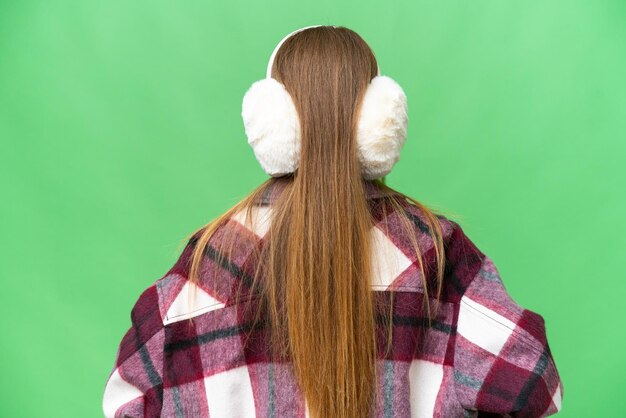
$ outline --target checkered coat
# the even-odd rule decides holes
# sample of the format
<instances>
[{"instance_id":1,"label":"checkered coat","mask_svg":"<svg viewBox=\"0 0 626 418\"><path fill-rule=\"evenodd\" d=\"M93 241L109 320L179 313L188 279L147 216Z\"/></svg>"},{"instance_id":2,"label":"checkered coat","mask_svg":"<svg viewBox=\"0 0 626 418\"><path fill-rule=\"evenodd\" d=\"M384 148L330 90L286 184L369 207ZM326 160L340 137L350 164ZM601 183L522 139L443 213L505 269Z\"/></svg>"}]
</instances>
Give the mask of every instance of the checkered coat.
<instances>
[{"instance_id":1,"label":"checkered coat","mask_svg":"<svg viewBox=\"0 0 626 418\"><path fill-rule=\"evenodd\" d=\"M518 305L507 292L492 259L482 253L464 233L459 224L443 216L438 216L444 235L446 254L444 285L438 313L430 327L420 311L424 298L420 269L407 237L402 235L397 213L380 211L382 192L368 181L366 190L376 222L372 230L373 244L372 265L374 269L372 289L376 297L386 300L394 290L393 349L387 357L378 359L379 379L377 383L382 397L373 413L373 417L542 417L557 413L561 408L563 388L547 339L543 316ZM233 290L241 280L249 280L253 267L248 256L267 232L272 202L281 186L275 186L254 211L259 224L252 231L244 226L243 211L221 227L241 234L241 243L227 262L217 264L210 246L202 268L202 276L216 278L219 285L215 290L200 283L192 309L188 308L188 262L197 237L192 238L170 270L141 293L131 312L131 326L121 340L112 370L104 388L103 407L105 417L308 417L308 405L295 382L291 365L267 362L262 330L243 347L241 335L250 320L233 300ZM433 244L427 233L423 213L407 201L404 208L416 227L427 275L433 275L434 256ZM385 342L386 334L381 326L379 340ZM185 319L194 317L193 328Z\"/></svg>"}]
</instances>

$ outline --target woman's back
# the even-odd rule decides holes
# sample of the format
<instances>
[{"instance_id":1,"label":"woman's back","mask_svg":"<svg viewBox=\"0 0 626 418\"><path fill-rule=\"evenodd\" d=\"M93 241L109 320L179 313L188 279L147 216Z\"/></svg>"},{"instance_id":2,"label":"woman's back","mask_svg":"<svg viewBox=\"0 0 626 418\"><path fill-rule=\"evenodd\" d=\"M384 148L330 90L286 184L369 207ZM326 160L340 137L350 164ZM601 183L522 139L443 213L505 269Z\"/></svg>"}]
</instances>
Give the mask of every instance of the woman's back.
<instances>
[{"instance_id":1,"label":"woman's back","mask_svg":"<svg viewBox=\"0 0 626 418\"><path fill-rule=\"evenodd\" d=\"M439 302L431 296L431 306L439 306L431 322L423 314L424 294L421 273L407 237L398 226L398 213L383 208L381 191L368 181L366 185L367 198L376 223L372 230L372 287L377 303L378 378L376 389L379 396L373 417L458 417L479 416L477 411L501 415L537 417L553 414L560 409L563 388L547 343L544 320L541 316L518 305L508 294L492 261L471 242L457 223L438 215L445 244L445 273ZM189 259L195 243L192 237L176 263L166 274L143 292L132 310L132 326L122 340L115 366L106 386L103 405L106 416L228 417L308 417L307 404L295 380L291 362L270 362L263 317L251 331L251 314L256 310L254 292L234 302L233 290L250 282L255 265L254 250L265 242L275 193L271 192L254 211L257 223L251 231L241 211L220 228L237 234L238 241L230 258L218 262L212 250L223 235L218 232L211 238L201 269L201 280L190 305ZM403 207L414 222L427 276L431 275L434 258L433 244L420 210L408 202ZM391 350L384 356L387 335L386 318L393 291L393 336ZM242 338L245 332L250 332L250 339Z\"/></svg>"}]
</instances>

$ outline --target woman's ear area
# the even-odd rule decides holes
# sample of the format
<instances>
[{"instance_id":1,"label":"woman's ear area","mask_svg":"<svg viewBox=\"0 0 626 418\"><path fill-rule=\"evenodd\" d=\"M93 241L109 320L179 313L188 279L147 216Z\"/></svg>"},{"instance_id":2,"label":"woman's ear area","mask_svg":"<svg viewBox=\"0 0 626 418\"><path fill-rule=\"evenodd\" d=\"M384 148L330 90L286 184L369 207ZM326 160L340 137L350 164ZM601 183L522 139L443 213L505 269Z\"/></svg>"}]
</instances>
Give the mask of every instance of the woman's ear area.
<instances>
[{"instance_id":1,"label":"woman's ear area","mask_svg":"<svg viewBox=\"0 0 626 418\"><path fill-rule=\"evenodd\" d=\"M395 164L400 158L400 153L405 143L408 124L408 110L406 94L400 85L394 80L388 76L380 75L373 78L365 93L361 106L358 123L357 138L359 157L362 162L365 179L371 179L383 177L389 173Z\"/></svg>"},{"instance_id":2,"label":"woman's ear area","mask_svg":"<svg viewBox=\"0 0 626 418\"><path fill-rule=\"evenodd\" d=\"M241 115L244 123L245 133L257 159L266 173L272 176L293 172L298 166L300 147L300 124L294 102L283 84L272 78L266 78L253 83L243 96Z\"/></svg>"}]
</instances>

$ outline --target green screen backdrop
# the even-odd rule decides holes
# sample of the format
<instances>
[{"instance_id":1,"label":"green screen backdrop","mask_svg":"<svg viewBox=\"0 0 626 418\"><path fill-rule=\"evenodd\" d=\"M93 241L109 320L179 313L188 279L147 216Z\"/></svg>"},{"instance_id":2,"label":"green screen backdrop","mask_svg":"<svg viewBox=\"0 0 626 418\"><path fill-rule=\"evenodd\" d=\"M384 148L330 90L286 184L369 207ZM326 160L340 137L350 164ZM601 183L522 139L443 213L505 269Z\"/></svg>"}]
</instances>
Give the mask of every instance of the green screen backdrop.
<instances>
[{"instance_id":1,"label":"green screen backdrop","mask_svg":"<svg viewBox=\"0 0 626 418\"><path fill-rule=\"evenodd\" d=\"M3 199L0 208L2 337L0 341L0 417L99 417L102 395L120 340L130 324L130 309L142 291L164 274L178 258L182 238L232 206L266 178L247 143L240 114L242 96L252 82L264 77L267 61L276 43L291 30L313 24L344 25L356 31L374 48L382 73L396 79L407 92L410 123L405 149L386 183L436 209L452 212L473 241L494 260L513 299L545 317L549 342L565 387L561 417L619 417L626 410L624 345L625 246L626 64L626 3L622 1L316 1L96 1L26 0L0 3L0 173Z\"/></svg>"}]
</instances>

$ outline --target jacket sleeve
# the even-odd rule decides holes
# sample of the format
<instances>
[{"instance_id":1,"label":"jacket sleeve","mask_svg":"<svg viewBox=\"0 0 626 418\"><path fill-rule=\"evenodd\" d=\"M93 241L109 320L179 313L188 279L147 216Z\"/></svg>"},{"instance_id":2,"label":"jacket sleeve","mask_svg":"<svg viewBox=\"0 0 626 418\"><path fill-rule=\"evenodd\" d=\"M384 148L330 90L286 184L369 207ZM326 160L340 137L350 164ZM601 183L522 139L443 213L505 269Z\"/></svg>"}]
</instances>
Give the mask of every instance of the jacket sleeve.
<instances>
[{"instance_id":1,"label":"jacket sleeve","mask_svg":"<svg viewBox=\"0 0 626 418\"><path fill-rule=\"evenodd\" d=\"M483 416L528 417L543 417L555 414L562 409L563 386L548 344L544 318L536 312L524 308L514 301L508 292L492 259L480 252L480 262L476 273L460 297L454 355L454 379L457 398L465 409L479 411L478 416Z\"/></svg>"},{"instance_id":2,"label":"jacket sleeve","mask_svg":"<svg viewBox=\"0 0 626 418\"><path fill-rule=\"evenodd\" d=\"M110 374L105 387L102 405L105 417L156 417L160 415L162 402L162 381L164 333L164 328L159 309L158 300L158 290L156 283L144 291L139 297L131 311L131 326L123 337L117 351L114 368Z\"/></svg>"}]
</instances>

